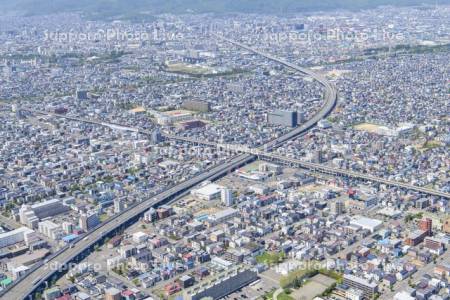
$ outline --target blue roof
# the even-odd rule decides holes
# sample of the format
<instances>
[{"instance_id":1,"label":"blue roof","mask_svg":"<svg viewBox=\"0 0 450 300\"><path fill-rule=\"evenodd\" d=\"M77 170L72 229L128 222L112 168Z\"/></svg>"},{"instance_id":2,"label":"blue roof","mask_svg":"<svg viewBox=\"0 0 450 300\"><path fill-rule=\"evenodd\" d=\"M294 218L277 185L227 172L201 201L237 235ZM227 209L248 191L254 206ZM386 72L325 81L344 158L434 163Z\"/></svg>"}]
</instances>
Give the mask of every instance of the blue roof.
<instances>
[{"instance_id":1,"label":"blue roof","mask_svg":"<svg viewBox=\"0 0 450 300\"><path fill-rule=\"evenodd\" d=\"M203 221L208 219L209 215L208 214L204 214L202 215L201 215L197 217L196 218L197 221Z\"/></svg>"},{"instance_id":2,"label":"blue roof","mask_svg":"<svg viewBox=\"0 0 450 300\"><path fill-rule=\"evenodd\" d=\"M376 256L370 253L367 255L368 260L369 259L373 259L377 257Z\"/></svg>"},{"instance_id":3,"label":"blue roof","mask_svg":"<svg viewBox=\"0 0 450 300\"><path fill-rule=\"evenodd\" d=\"M68 235L62 238L63 241L65 242L69 242L77 238L79 236L75 234L71 234L69 235Z\"/></svg>"},{"instance_id":4,"label":"blue roof","mask_svg":"<svg viewBox=\"0 0 450 300\"><path fill-rule=\"evenodd\" d=\"M389 245L390 241L390 239L388 238L381 240L378 241L379 244L388 245Z\"/></svg>"}]
</instances>

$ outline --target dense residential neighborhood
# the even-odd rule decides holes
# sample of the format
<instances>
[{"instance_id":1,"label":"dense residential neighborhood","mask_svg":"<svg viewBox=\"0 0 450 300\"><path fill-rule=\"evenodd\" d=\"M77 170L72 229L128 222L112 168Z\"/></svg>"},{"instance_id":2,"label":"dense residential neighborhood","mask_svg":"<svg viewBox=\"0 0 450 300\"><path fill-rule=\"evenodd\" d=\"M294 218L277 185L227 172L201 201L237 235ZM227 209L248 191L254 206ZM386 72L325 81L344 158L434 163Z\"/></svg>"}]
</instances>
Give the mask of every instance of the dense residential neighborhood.
<instances>
[{"instance_id":1,"label":"dense residential neighborhood","mask_svg":"<svg viewBox=\"0 0 450 300\"><path fill-rule=\"evenodd\" d=\"M364 299L409 300L450 300L450 99L449 84L450 6L446 5L410 7L382 7L364 10L293 13L286 16L244 13L226 14L162 14L148 21L91 20L78 13L20 16L0 15L0 299L95 300L185 299L360 300Z\"/></svg>"}]
</instances>

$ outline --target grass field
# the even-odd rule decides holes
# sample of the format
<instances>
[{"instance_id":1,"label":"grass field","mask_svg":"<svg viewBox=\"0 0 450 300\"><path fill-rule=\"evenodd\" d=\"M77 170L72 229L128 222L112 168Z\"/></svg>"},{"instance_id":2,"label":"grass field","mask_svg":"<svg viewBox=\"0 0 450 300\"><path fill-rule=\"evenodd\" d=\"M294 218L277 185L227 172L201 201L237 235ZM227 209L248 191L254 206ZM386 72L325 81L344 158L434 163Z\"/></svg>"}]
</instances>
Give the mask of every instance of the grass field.
<instances>
[{"instance_id":1,"label":"grass field","mask_svg":"<svg viewBox=\"0 0 450 300\"><path fill-rule=\"evenodd\" d=\"M99 216L100 222L102 222L106 221L109 217L107 214L102 214Z\"/></svg>"},{"instance_id":2,"label":"grass field","mask_svg":"<svg viewBox=\"0 0 450 300\"><path fill-rule=\"evenodd\" d=\"M167 70L170 72L180 73L192 75L201 75L214 74L215 72L214 70L208 67L203 66L195 65L180 63L175 63L171 64L167 64Z\"/></svg>"},{"instance_id":3,"label":"grass field","mask_svg":"<svg viewBox=\"0 0 450 300\"><path fill-rule=\"evenodd\" d=\"M443 146L444 145L440 142L435 140L431 140L416 146L417 149L420 150L428 150L436 148Z\"/></svg>"},{"instance_id":4,"label":"grass field","mask_svg":"<svg viewBox=\"0 0 450 300\"><path fill-rule=\"evenodd\" d=\"M263 263L269 265L277 264L278 263L282 262L285 256L284 253L264 252L264 253L256 257L257 262L259 263Z\"/></svg>"},{"instance_id":5,"label":"grass field","mask_svg":"<svg viewBox=\"0 0 450 300\"><path fill-rule=\"evenodd\" d=\"M279 294L276 300L294 300L294 298L284 292L280 294Z\"/></svg>"},{"instance_id":6,"label":"grass field","mask_svg":"<svg viewBox=\"0 0 450 300\"><path fill-rule=\"evenodd\" d=\"M263 296L263 299L270 300L293 300L295 299L284 291L278 295L277 299L274 299L273 294L274 296L275 290L273 290L267 293Z\"/></svg>"}]
</instances>

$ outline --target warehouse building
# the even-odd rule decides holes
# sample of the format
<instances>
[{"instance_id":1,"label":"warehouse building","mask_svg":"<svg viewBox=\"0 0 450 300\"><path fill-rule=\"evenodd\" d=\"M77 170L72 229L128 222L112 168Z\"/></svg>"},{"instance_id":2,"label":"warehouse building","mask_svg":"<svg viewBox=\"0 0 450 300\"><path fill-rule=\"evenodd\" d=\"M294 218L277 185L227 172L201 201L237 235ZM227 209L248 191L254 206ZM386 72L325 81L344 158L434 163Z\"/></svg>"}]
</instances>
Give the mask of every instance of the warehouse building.
<instances>
[{"instance_id":1,"label":"warehouse building","mask_svg":"<svg viewBox=\"0 0 450 300\"><path fill-rule=\"evenodd\" d=\"M257 279L257 273L253 270L236 267L222 273L220 273L216 276L208 281L194 286L184 291L183 299L192 300L199 300L206 297L210 297L215 300L220 299L249 284Z\"/></svg>"}]
</instances>

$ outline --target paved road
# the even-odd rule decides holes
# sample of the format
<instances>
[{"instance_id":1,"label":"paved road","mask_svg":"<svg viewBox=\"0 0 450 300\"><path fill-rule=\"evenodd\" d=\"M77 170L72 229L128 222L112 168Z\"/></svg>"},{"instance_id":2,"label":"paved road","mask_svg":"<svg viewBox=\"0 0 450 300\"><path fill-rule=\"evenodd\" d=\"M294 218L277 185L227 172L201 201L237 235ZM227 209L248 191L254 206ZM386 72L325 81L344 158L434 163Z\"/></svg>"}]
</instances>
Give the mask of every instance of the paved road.
<instances>
[{"instance_id":1,"label":"paved road","mask_svg":"<svg viewBox=\"0 0 450 300\"><path fill-rule=\"evenodd\" d=\"M77 242L73 248L67 247L51 258L51 262L63 265L97 242L107 233L113 230L130 219L162 201L190 188L205 180L214 180L226 174L230 171L253 160L253 153L241 155L232 159L228 163L214 168L192 179L186 181L158 195L151 200L143 202L106 222L99 228L89 233L87 238ZM325 87L324 96L325 101L321 110L308 121L289 133L256 149L259 151L270 150L291 139L304 133L316 125L318 121L327 116L336 105L337 98L336 89L325 78L306 69L302 68L236 42L222 38L225 41L263 56L312 77L320 82ZM330 174L343 175L400 187L446 198L450 198L449 194L444 193L403 183L395 182L351 171L338 169L322 165L304 162L299 160L284 157L271 153L259 152L262 157L284 161L315 170ZM28 274L25 280L18 281L2 299L23 299L33 291L35 287L48 278L54 272L44 267L38 267ZM76 121L86 122L119 129L149 134L149 132L120 124L108 123L80 118L54 114L47 112L38 112L44 114L67 118ZM168 137L196 143L203 143L190 138L170 136Z\"/></svg>"},{"instance_id":2,"label":"paved road","mask_svg":"<svg viewBox=\"0 0 450 300\"><path fill-rule=\"evenodd\" d=\"M310 120L287 134L264 145L256 149L247 148L241 145L218 144L213 142L203 141L188 137L182 137L177 135L167 134L163 134L166 138L221 148L237 151L242 153L246 152L252 155L257 155L261 158L265 159L276 160L292 163L301 167L314 170L328 174L345 176L383 184L390 186L394 186L426 194L450 199L450 194L429 188L421 187L406 183L395 181L373 176L366 174L349 170L332 167L321 164L306 162L297 159L285 157L277 154L265 152L278 146L287 141L304 133L314 126L321 119L328 114L324 114L334 107L329 100L328 105L324 105L319 113ZM131 131L140 133L150 135L150 131L135 128L117 124L85 119L81 118L62 115L46 112L33 110L32 112L47 115L88 123Z\"/></svg>"},{"instance_id":3,"label":"paved road","mask_svg":"<svg viewBox=\"0 0 450 300\"><path fill-rule=\"evenodd\" d=\"M287 141L304 133L317 124L317 122L326 117L332 110L335 106L337 101L337 96L335 87L327 81L325 77L315 73L308 69L303 68L242 44L219 36L215 36L219 39L258 54L314 78L324 86L324 103L320 111L309 120L297 128L286 134L256 149L247 149L240 145L222 145L206 141L199 141L194 138L177 136L178 135L165 134L166 138L179 140L192 143L218 147L222 148L235 149L236 151L247 152L253 155L258 155L262 158L273 159L293 163L302 167L334 175L341 175L364 180L402 188L415 191L426 194L450 199L450 194L438 191L430 188L420 187L407 183L394 181L358 172L336 168L324 165L306 162L299 160L285 157L275 154L267 152ZM150 131L135 128L118 124L67 116L47 112L33 111L37 113L45 114L68 119L121 129L140 133L150 135Z\"/></svg>"},{"instance_id":4,"label":"paved road","mask_svg":"<svg viewBox=\"0 0 450 300\"><path fill-rule=\"evenodd\" d=\"M278 296L284 291L282 288L280 288L276 290L273 295L273 300L278 300Z\"/></svg>"},{"instance_id":5,"label":"paved road","mask_svg":"<svg viewBox=\"0 0 450 300\"><path fill-rule=\"evenodd\" d=\"M348 254L355 251L365 243L371 241L372 239L373 241L372 236L377 233L375 232L373 233L372 233L368 236L362 239L355 242L344 249L330 256L331 259L336 259L340 258L341 259L345 259L347 255ZM381 228L380 229L380 230L384 228L385 227Z\"/></svg>"},{"instance_id":6,"label":"paved road","mask_svg":"<svg viewBox=\"0 0 450 300\"><path fill-rule=\"evenodd\" d=\"M49 279L55 270L54 266L62 266L71 261L80 254L97 243L108 233L113 231L124 224L129 220L149 209L151 207L160 203L164 200L174 196L206 180L214 180L226 174L236 168L254 159L248 155L242 155L233 159L225 166L217 166L200 175L186 181L154 197L150 200L141 202L128 210L106 221L99 227L91 232L82 239L76 242L73 248L65 247L50 258L47 264L39 264L28 273L25 280L18 281L1 299L23 299L33 292L34 288L43 282Z\"/></svg>"},{"instance_id":7,"label":"paved road","mask_svg":"<svg viewBox=\"0 0 450 300\"><path fill-rule=\"evenodd\" d=\"M241 43L234 41L218 35L213 34L214 37L225 42L229 43L259 55L292 69L298 72L311 77L320 83L324 88L324 100L322 106L318 112L308 120L295 129L288 133L260 147L259 150L270 150L299 135L316 126L319 121L327 117L333 110L337 103L337 88L323 76L309 69L304 68L276 57L270 54L265 53Z\"/></svg>"},{"instance_id":8,"label":"paved road","mask_svg":"<svg viewBox=\"0 0 450 300\"><path fill-rule=\"evenodd\" d=\"M130 219L131 219L152 207L161 203L165 200L181 193L206 180L214 180L241 166L246 164L254 160L256 156L249 154L242 154L231 159L225 164L215 167L164 192L156 196L149 200L141 202L120 214L115 216L103 223L97 228L90 232L82 239L75 242L73 248L67 247L63 248L54 255L50 257L47 264L38 264L25 276L8 289L1 299L24 299L31 295L35 289L50 278L56 272L50 266L60 265L63 266L100 241L105 235L126 223ZM332 111L336 104L337 100L337 96L335 88L324 78L308 70L287 62L278 59L272 56L253 49L241 44L235 43L230 40L226 41L261 55L269 59L280 63L312 77L319 81L325 87L324 96L324 105L313 117L301 126L295 129L289 133L266 144L260 147L260 149L271 149L299 135L304 133L316 125L319 120L327 116ZM122 130L145 133L145 131L119 124L100 122L76 117L64 116L68 119L100 125ZM63 115L46 112L34 112L60 117Z\"/></svg>"},{"instance_id":9,"label":"paved road","mask_svg":"<svg viewBox=\"0 0 450 300\"><path fill-rule=\"evenodd\" d=\"M396 283L393 288L394 292L389 291L385 291L380 298L381 299L385 300L389 300L393 299L395 294L402 291L406 289L409 285L408 283L409 279L404 280ZM418 280L424 275L433 273L433 268L434 270L435 264L432 262L423 267L418 269L418 271L411 276L412 281L413 283ZM447 249L447 251L439 257L437 258L437 262L438 264L442 262L449 262L450 260L450 250Z\"/></svg>"},{"instance_id":10,"label":"paved road","mask_svg":"<svg viewBox=\"0 0 450 300\"><path fill-rule=\"evenodd\" d=\"M260 153L260 157L271 160L281 161L312 170L334 175L341 175L354 178L365 180L371 182L384 184L390 186L394 186L406 189L407 190L411 190L426 194L440 197L450 199L450 194L432 189L423 187L419 187L408 183L399 182L377 177L362 173L328 166L320 164L302 161L298 159L285 157L281 155L272 153Z\"/></svg>"}]
</instances>

